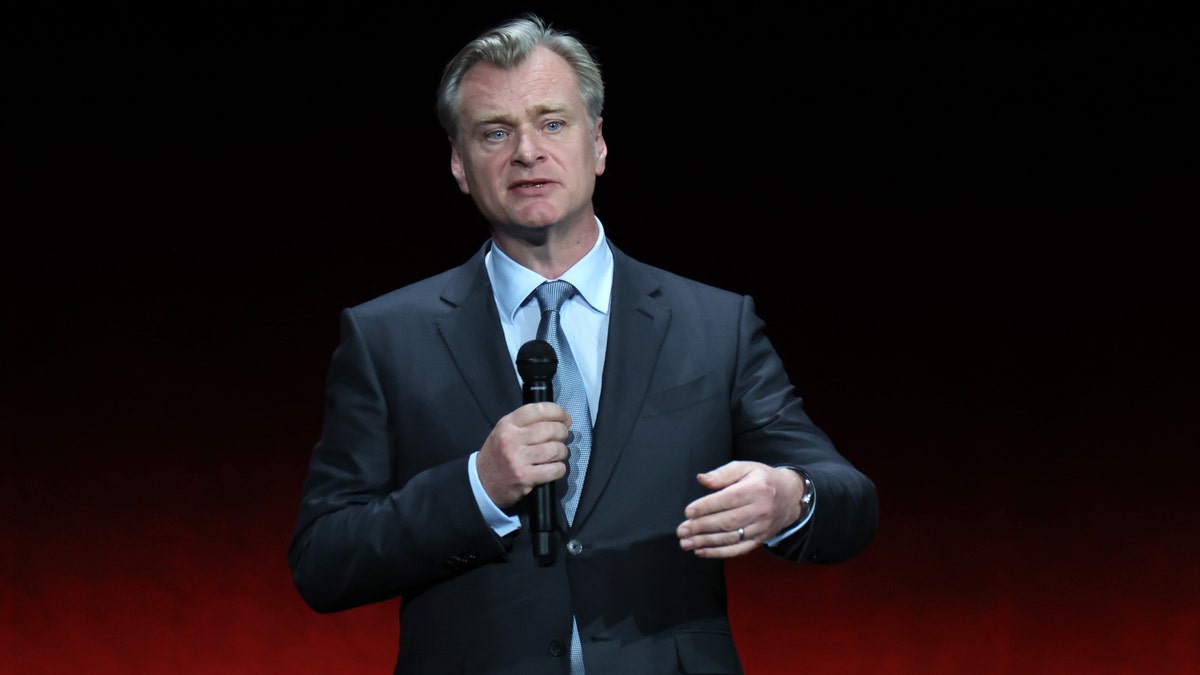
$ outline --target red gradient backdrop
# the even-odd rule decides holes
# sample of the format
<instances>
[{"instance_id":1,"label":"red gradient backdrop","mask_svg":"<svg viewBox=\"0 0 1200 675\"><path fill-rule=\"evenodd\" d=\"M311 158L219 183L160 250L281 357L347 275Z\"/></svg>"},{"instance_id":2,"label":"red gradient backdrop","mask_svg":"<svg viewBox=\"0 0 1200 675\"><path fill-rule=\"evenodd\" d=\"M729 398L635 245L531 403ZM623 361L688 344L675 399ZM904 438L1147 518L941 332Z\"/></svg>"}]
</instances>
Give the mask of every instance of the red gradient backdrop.
<instances>
[{"instance_id":1,"label":"red gradient backdrop","mask_svg":"<svg viewBox=\"0 0 1200 675\"><path fill-rule=\"evenodd\" d=\"M611 237L635 257L754 296L813 416L880 488L879 536L861 557L835 567L795 566L756 553L728 566L734 627L748 673L1192 674L1200 671L1200 510L1196 495L1200 346L1196 266L1180 234L1195 221L1195 173L1166 153L1183 117L1170 58L1126 59L1032 46L1015 20L992 23L993 51L922 39L954 25L951 17L834 9L787 16L755 7L648 13L640 27L580 10L552 15L596 42L609 73L609 171L600 181L597 205ZM27 114L6 135L14 178L4 265L6 363L0 532L0 674L389 673L395 656L398 600L327 616L309 611L292 587L285 557L309 453L319 431L324 379L340 309L466 259L485 232L446 170L446 150L430 111L437 70L459 44L507 9L469 19L437 15L432 48L394 38L409 18L393 10L321 11L214 18L100 8L87 15L34 16L19 84ZM649 67L671 49L732 35L731 49ZM758 95L786 88L764 62L779 65L799 97L796 107ZM1040 37L1056 39L1065 25L1049 15ZM1125 17L1109 12L1089 26L1118 26ZM658 45L653 30L688 28ZM1171 39L1153 43L1154 56L1170 56Z\"/></svg>"}]
</instances>

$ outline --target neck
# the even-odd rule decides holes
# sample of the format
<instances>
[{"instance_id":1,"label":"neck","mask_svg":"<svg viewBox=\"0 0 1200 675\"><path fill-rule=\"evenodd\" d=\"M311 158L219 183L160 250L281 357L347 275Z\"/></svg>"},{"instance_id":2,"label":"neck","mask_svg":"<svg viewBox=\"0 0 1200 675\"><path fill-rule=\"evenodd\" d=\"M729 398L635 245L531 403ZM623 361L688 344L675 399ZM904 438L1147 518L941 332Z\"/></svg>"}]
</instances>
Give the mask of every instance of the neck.
<instances>
[{"instance_id":1,"label":"neck","mask_svg":"<svg viewBox=\"0 0 1200 675\"><path fill-rule=\"evenodd\" d=\"M515 261L527 268L549 279L556 279L586 255L596 243L599 233L594 217L590 217L586 222L578 226L567 228L552 226L534 229L522 228L518 233L493 227L492 236L494 244Z\"/></svg>"}]
</instances>

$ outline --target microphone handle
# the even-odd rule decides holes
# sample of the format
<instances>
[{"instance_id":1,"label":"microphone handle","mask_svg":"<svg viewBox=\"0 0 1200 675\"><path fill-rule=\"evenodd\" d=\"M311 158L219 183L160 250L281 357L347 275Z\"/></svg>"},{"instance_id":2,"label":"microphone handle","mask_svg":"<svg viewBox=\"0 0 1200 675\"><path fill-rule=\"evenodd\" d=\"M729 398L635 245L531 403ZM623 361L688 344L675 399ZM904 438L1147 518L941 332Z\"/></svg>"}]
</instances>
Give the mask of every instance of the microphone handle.
<instances>
[{"instance_id":1,"label":"microphone handle","mask_svg":"<svg viewBox=\"0 0 1200 675\"><path fill-rule=\"evenodd\" d=\"M553 482L539 484L534 489L531 518L533 554L541 565L550 565L554 559L554 551L552 538L555 507L555 487ZM524 386L524 403L553 401L552 384L549 379L528 381Z\"/></svg>"}]
</instances>

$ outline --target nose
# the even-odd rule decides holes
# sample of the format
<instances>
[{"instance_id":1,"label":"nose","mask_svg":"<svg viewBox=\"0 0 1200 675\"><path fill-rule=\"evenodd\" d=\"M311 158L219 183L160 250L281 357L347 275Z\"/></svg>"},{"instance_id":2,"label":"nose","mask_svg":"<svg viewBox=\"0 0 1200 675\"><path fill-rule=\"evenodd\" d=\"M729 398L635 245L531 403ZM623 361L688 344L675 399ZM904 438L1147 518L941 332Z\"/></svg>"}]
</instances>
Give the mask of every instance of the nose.
<instances>
[{"instance_id":1,"label":"nose","mask_svg":"<svg viewBox=\"0 0 1200 675\"><path fill-rule=\"evenodd\" d=\"M531 165L544 157L540 146L538 134L533 131L523 131L518 133L516 146L513 158L513 163L524 165Z\"/></svg>"}]
</instances>

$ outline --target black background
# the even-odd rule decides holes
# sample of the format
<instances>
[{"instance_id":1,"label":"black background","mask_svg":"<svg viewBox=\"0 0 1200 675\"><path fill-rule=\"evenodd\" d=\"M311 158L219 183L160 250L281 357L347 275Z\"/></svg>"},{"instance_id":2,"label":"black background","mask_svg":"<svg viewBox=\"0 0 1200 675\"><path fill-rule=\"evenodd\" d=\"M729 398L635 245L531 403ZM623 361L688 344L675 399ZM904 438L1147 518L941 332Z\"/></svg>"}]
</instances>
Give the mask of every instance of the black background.
<instances>
[{"instance_id":1,"label":"black background","mask_svg":"<svg viewBox=\"0 0 1200 675\"><path fill-rule=\"evenodd\" d=\"M339 619L310 616L291 593L283 557L308 454L320 426L322 384L340 309L464 261L487 236L482 221L448 174L448 146L432 112L440 67L478 31L528 6L592 44L606 72L608 169L597 185L596 208L614 242L641 260L753 296L813 416L880 486L883 519L878 544L835 576L850 598L825 581L832 621L872 621L892 642L849 642L866 672L949 672L980 663L1099 672L1139 659L1163 672L1194 667L1200 655L1175 638L1196 627L1196 468L1197 284L1191 232L1196 226L1192 39L1179 17L1132 3L977 7L812 2L791 10L758 3L594 4L411 8L380 3L102 3L10 9L4 136L7 395L4 488L18 593L8 625L30 663L49 663L35 652L69 627L111 645L106 612L178 646L188 640L141 615L139 593L213 575L155 560L202 559L265 595L242 589L241 626L278 621L311 631L281 651L343 650L325 630ZM964 596L983 635L999 625L1013 642L978 640L940 660L910 649L888 611L930 610L922 631L964 624L954 608L924 604ZM1050 639L1062 622L1102 628L1109 659L1052 646L1093 642L1086 630ZM228 671L282 650L277 645L227 650L206 663ZM740 620L801 630L797 619L746 599ZM98 662L129 673L144 662L119 651ZM1039 598L1065 592L1059 611L999 598ZM395 625L385 625L375 643L387 668ZM770 655L748 657L748 669L774 673ZM769 563L740 562L734 571L749 578ZM1096 599L1126 588L1121 610ZM228 617L228 607L207 603L200 615ZM1148 651L1139 639L1153 635L1171 648ZM811 600L812 577L790 598ZM238 635L236 618L212 639Z\"/></svg>"}]
</instances>

